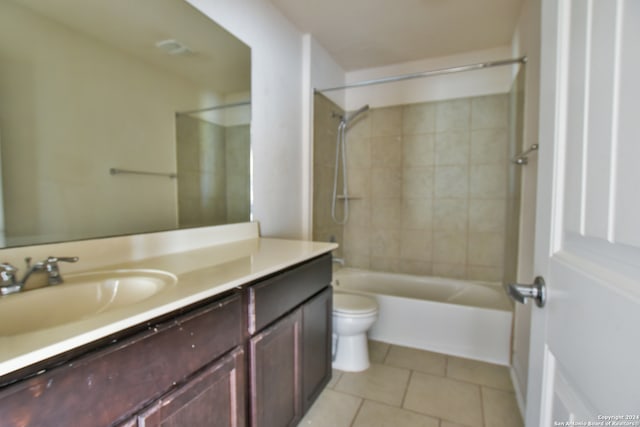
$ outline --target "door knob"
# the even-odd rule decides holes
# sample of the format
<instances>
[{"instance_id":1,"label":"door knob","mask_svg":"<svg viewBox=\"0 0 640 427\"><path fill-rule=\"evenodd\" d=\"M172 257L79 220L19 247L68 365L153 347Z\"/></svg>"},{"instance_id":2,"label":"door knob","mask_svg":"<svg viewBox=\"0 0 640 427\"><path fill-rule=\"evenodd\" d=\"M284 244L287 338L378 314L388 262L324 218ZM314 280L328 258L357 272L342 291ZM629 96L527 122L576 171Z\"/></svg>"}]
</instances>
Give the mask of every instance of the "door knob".
<instances>
[{"instance_id":1,"label":"door knob","mask_svg":"<svg viewBox=\"0 0 640 427\"><path fill-rule=\"evenodd\" d=\"M507 293L514 301L525 304L528 298L532 298L538 307L544 307L546 300L546 288L544 279L540 276L537 276L532 285L514 283L505 285L505 289Z\"/></svg>"}]
</instances>

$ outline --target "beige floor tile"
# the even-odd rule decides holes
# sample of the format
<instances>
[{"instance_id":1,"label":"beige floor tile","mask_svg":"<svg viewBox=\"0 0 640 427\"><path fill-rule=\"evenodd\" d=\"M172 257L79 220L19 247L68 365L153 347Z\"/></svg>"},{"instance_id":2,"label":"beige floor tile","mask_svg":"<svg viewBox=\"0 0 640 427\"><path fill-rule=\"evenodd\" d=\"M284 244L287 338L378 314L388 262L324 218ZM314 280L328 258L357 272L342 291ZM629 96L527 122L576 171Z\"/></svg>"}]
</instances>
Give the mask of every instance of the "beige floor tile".
<instances>
[{"instance_id":1,"label":"beige floor tile","mask_svg":"<svg viewBox=\"0 0 640 427\"><path fill-rule=\"evenodd\" d=\"M410 369L425 373L444 376L445 375L446 357L442 354L393 345L390 349L388 354L385 360L385 364L398 367Z\"/></svg>"},{"instance_id":2,"label":"beige floor tile","mask_svg":"<svg viewBox=\"0 0 640 427\"><path fill-rule=\"evenodd\" d=\"M354 422L353 427L438 427L439 420L435 418L423 415L403 409L375 402L365 400Z\"/></svg>"},{"instance_id":3,"label":"beige floor tile","mask_svg":"<svg viewBox=\"0 0 640 427\"><path fill-rule=\"evenodd\" d=\"M342 375L343 372L339 370L333 368L332 373L332 377L328 384L327 383L327 388L331 389L335 388L335 386Z\"/></svg>"},{"instance_id":4,"label":"beige floor tile","mask_svg":"<svg viewBox=\"0 0 640 427\"><path fill-rule=\"evenodd\" d=\"M329 389L325 389L318 398L302 420L300 421L299 426L328 427L349 427L351 424L362 402L362 399L349 395L340 393Z\"/></svg>"},{"instance_id":5,"label":"beige floor tile","mask_svg":"<svg viewBox=\"0 0 640 427\"><path fill-rule=\"evenodd\" d=\"M367 371L356 373L346 372L342 375L335 388L335 390L355 395L367 399L400 407L409 378L410 370L377 364L372 364Z\"/></svg>"},{"instance_id":6,"label":"beige floor tile","mask_svg":"<svg viewBox=\"0 0 640 427\"><path fill-rule=\"evenodd\" d=\"M403 407L418 412L459 423L472 427L483 427L480 387L475 385L448 378L413 372Z\"/></svg>"},{"instance_id":7,"label":"beige floor tile","mask_svg":"<svg viewBox=\"0 0 640 427\"><path fill-rule=\"evenodd\" d=\"M449 422L450 421L441 420L441 424L440 427L469 427L467 426L463 426L465 425Z\"/></svg>"},{"instance_id":8,"label":"beige floor tile","mask_svg":"<svg viewBox=\"0 0 640 427\"><path fill-rule=\"evenodd\" d=\"M513 391L513 388L508 368L504 366L498 365L467 359L449 356L447 366L447 376L453 378L478 384L501 389L508 391Z\"/></svg>"},{"instance_id":9,"label":"beige floor tile","mask_svg":"<svg viewBox=\"0 0 640 427\"><path fill-rule=\"evenodd\" d=\"M485 425L493 427L523 427L523 422L517 404L514 393L482 387L482 393L484 413Z\"/></svg>"},{"instance_id":10,"label":"beige floor tile","mask_svg":"<svg viewBox=\"0 0 640 427\"><path fill-rule=\"evenodd\" d=\"M371 363L383 363L388 352L390 347L390 344L373 340L369 340L368 343L369 358Z\"/></svg>"}]
</instances>

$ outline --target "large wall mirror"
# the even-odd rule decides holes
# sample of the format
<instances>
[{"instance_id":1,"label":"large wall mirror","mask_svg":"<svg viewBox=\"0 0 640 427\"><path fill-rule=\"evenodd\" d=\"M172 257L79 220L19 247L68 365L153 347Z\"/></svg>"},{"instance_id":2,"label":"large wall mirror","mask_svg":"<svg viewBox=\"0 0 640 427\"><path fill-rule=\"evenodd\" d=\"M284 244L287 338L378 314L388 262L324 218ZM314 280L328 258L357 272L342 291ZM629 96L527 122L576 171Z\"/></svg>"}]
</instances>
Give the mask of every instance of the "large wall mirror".
<instances>
[{"instance_id":1,"label":"large wall mirror","mask_svg":"<svg viewBox=\"0 0 640 427\"><path fill-rule=\"evenodd\" d=\"M76 0L0 0L0 122L1 190L0 247L8 247L239 222L250 220L250 48L183 0L118 0L98 1Z\"/></svg>"}]
</instances>

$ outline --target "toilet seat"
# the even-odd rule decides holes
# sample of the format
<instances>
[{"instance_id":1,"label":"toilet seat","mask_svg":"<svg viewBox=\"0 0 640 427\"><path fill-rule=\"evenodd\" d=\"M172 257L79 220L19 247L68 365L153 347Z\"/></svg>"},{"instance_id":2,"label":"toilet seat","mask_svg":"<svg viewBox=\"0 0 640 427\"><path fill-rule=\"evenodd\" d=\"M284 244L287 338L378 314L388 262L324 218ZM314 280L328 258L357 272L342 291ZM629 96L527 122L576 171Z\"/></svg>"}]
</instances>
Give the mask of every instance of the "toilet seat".
<instances>
[{"instance_id":1,"label":"toilet seat","mask_svg":"<svg viewBox=\"0 0 640 427\"><path fill-rule=\"evenodd\" d=\"M375 300L365 296L341 293L334 293L333 300L333 314L339 316L365 316L373 314L378 311L378 306Z\"/></svg>"}]
</instances>

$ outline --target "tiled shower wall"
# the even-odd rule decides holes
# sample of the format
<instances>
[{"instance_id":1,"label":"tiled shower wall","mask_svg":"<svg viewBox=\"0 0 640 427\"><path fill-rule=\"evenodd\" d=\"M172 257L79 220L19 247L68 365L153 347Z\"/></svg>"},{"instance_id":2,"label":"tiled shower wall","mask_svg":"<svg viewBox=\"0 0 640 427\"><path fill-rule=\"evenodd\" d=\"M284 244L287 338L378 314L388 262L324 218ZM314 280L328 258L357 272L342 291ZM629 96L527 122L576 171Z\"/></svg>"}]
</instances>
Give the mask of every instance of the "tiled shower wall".
<instances>
[{"instance_id":1,"label":"tiled shower wall","mask_svg":"<svg viewBox=\"0 0 640 427\"><path fill-rule=\"evenodd\" d=\"M347 265L376 270L498 281L503 279L508 151L508 94L373 109L350 126L348 134L349 193L358 198L350 201L350 221L344 226L341 244ZM319 145L327 143L323 140L315 140L315 156L325 155L334 161L335 139L327 138L329 142L328 153L318 153ZM317 194L315 211L322 210L324 205L330 202L330 196ZM314 178L318 190L327 177L317 172ZM335 132L336 124L324 132ZM316 120L315 127L323 127Z\"/></svg>"},{"instance_id":2,"label":"tiled shower wall","mask_svg":"<svg viewBox=\"0 0 640 427\"><path fill-rule=\"evenodd\" d=\"M177 115L176 131L178 178L178 218L180 227L206 226L248 221L250 209L249 191L249 125L226 127L187 115Z\"/></svg>"}]
</instances>

